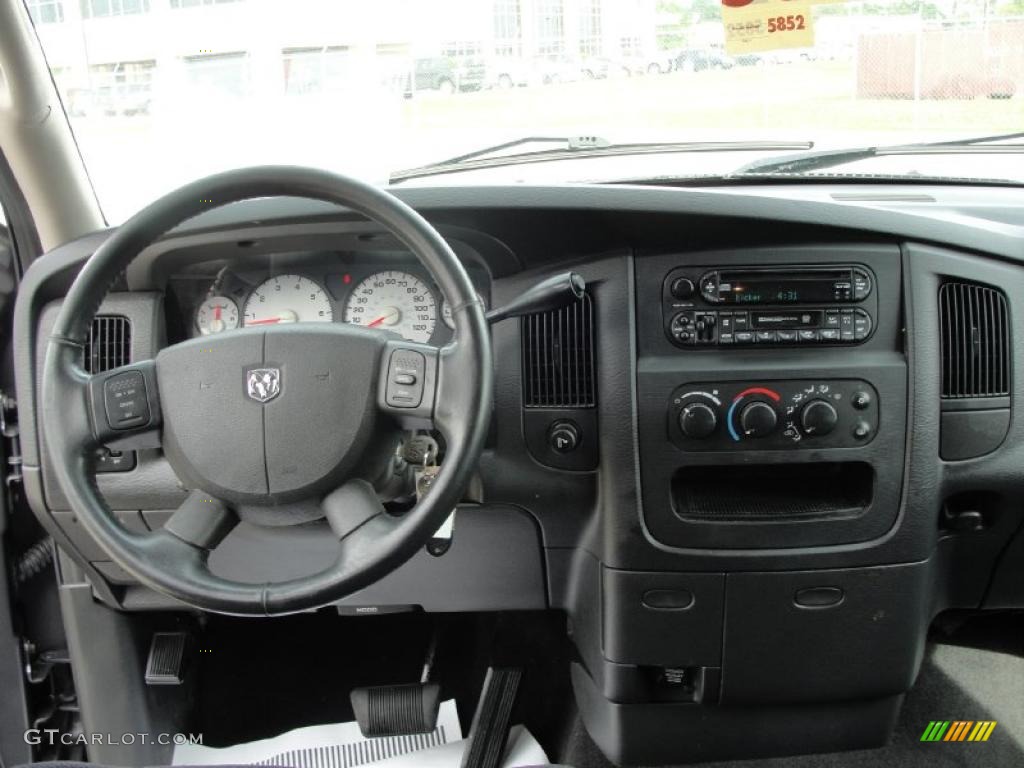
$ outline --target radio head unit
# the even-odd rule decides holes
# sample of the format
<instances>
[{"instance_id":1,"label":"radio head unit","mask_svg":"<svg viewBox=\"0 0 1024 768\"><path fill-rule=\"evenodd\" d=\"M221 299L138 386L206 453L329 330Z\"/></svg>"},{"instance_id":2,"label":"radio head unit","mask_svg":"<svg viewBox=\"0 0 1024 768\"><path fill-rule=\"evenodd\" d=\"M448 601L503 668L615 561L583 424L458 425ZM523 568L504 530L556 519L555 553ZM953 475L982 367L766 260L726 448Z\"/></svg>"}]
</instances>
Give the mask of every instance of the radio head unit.
<instances>
[{"instance_id":1,"label":"radio head unit","mask_svg":"<svg viewBox=\"0 0 1024 768\"><path fill-rule=\"evenodd\" d=\"M672 270L664 279L662 300L665 334L675 345L685 348L709 346L840 344L856 344L867 340L872 333L877 302L873 294L874 276L866 266L841 264L828 266L711 268L707 267L680 267Z\"/></svg>"}]
</instances>

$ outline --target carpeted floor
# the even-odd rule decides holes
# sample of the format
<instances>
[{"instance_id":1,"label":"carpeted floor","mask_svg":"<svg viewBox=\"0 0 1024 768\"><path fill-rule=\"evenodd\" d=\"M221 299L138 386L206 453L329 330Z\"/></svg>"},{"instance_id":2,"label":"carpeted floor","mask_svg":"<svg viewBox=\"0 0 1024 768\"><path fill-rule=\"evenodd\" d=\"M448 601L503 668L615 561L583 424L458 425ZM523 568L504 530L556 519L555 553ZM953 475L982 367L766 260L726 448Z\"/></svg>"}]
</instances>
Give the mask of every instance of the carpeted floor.
<instances>
[{"instance_id":1,"label":"carpeted floor","mask_svg":"<svg viewBox=\"0 0 1024 768\"><path fill-rule=\"evenodd\" d=\"M759 760L718 762L698 764L703 768L1024 768L1024 636L1016 636L1002 647L983 650L945 643L931 643L915 687L906 697L897 729L890 744L882 749ZM930 720L994 720L999 722L987 743L921 743L920 737ZM577 768L611 768L609 764L576 721L562 761Z\"/></svg>"}]
</instances>

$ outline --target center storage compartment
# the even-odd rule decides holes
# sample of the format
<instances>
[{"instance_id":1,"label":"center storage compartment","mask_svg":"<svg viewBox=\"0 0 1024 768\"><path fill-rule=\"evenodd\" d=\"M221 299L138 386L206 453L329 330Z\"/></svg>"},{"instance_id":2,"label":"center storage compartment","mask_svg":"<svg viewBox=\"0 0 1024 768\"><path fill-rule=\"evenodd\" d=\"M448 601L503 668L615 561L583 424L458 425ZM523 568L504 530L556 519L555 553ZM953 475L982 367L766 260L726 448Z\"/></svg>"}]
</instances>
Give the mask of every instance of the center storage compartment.
<instances>
[{"instance_id":1,"label":"center storage compartment","mask_svg":"<svg viewBox=\"0 0 1024 768\"><path fill-rule=\"evenodd\" d=\"M860 462L836 463L820 463L714 466L690 466L675 472L672 483L673 508L678 516L686 520L720 523L808 521L858 516L869 506L872 498L874 473L870 465Z\"/></svg>"}]
</instances>

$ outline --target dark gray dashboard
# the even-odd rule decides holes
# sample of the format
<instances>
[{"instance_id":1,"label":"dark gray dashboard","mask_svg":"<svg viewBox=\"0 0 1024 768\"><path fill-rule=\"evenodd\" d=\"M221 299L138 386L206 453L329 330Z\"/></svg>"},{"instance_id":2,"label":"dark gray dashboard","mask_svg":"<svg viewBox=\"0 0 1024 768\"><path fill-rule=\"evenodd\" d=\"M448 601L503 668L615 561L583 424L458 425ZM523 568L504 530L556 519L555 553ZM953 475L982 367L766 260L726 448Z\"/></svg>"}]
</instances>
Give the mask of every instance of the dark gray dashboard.
<instances>
[{"instance_id":1,"label":"dark gray dashboard","mask_svg":"<svg viewBox=\"0 0 1024 768\"><path fill-rule=\"evenodd\" d=\"M586 278L592 307L593 403L534 407L526 402L528 323L508 322L494 326L495 410L487 448L447 555L423 554L342 609L496 610L548 607L568 611L579 656L573 682L584 722L609 756L650 765L677 759L681 745L647 734L734 728L736 710L768 703L761 724L811 722L819 706L832 705L848 748L877 743L917 670L927 625L945 608L1024 606L1022 359L1014 347L1024 332L1020 302L1024 284L1024 195L1008 189L814 185L703 190L616 186L398 188L394 192L420 211L451 241L491 306L499 306L554 271L574 269ZM133 324L133 353L145 356L189 330L196 304L225 265L249 282L286 269L320 280L403 264L395 243L375 226L332 206L284 198L226 206L187 222L141 255L101 311L127 314ZM766 336L764 345L683 347L673 341L670 322L679 312L707 315L714 307L687 299L665 310L666 280L676 270L857 264L873 276L871 298L846 306L808 303L824 323L847 308L871 317L871 331L862 338L802 345ZM35 510L103 601L129 608L169 607L92 548L48 478L36 427L39 354L54 309L80 265L105 235L98 233L48 253L27 273L16 308L15 334L26 485ZM1008 380L1006 394L951 403L940 390L950 346L939 295L946 284L986 287L1005 296ZM127 525L156 527L184 492L156 452L140 456L134 471L100 475L100 488ZM243 562L275 563L273 571L249 571L251 578L285 578L322 556L313 528L276 538L251 527L219 557L228 570ZM814 400L838 394L832 438L780 422L761 443L738 429L741 410L756 402L799 420L804 389ZM547 451L546 430L564 419L577 424L594 464L572 468ZM710 433L695 439L679 427L683 409L697 402L715 412ZM963 460L943 460L940 445L954 432L965 440L992 434L984 449ZM692 759L722 756L706 744L733 742L725 737L686 747ZM683 669L689 687L665 687L665 669ZM961 528L966 513L981 525Z\"/></svg>"}]
</instances>

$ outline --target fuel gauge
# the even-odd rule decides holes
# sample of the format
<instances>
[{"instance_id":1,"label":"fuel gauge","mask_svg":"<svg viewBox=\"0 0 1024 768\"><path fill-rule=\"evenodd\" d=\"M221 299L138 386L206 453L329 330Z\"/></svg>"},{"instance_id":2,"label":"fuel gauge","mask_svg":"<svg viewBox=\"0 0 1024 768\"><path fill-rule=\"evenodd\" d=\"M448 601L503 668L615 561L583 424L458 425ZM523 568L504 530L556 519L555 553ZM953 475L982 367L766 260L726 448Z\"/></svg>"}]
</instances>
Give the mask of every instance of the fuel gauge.
<instances>
[{"instance_id":1,"label":"fuel gauge","mask_svg":"<svg viewBox=\"0 0 1024 768\"><path fill-rule=\"evenodd\" d=\"M196 316L196 325L202 335L210 335L237 328L239 324L239 315L238 308L234 301L224 296L213 296L206 299L198 308Z\"/></svg>"}]
</instances>

